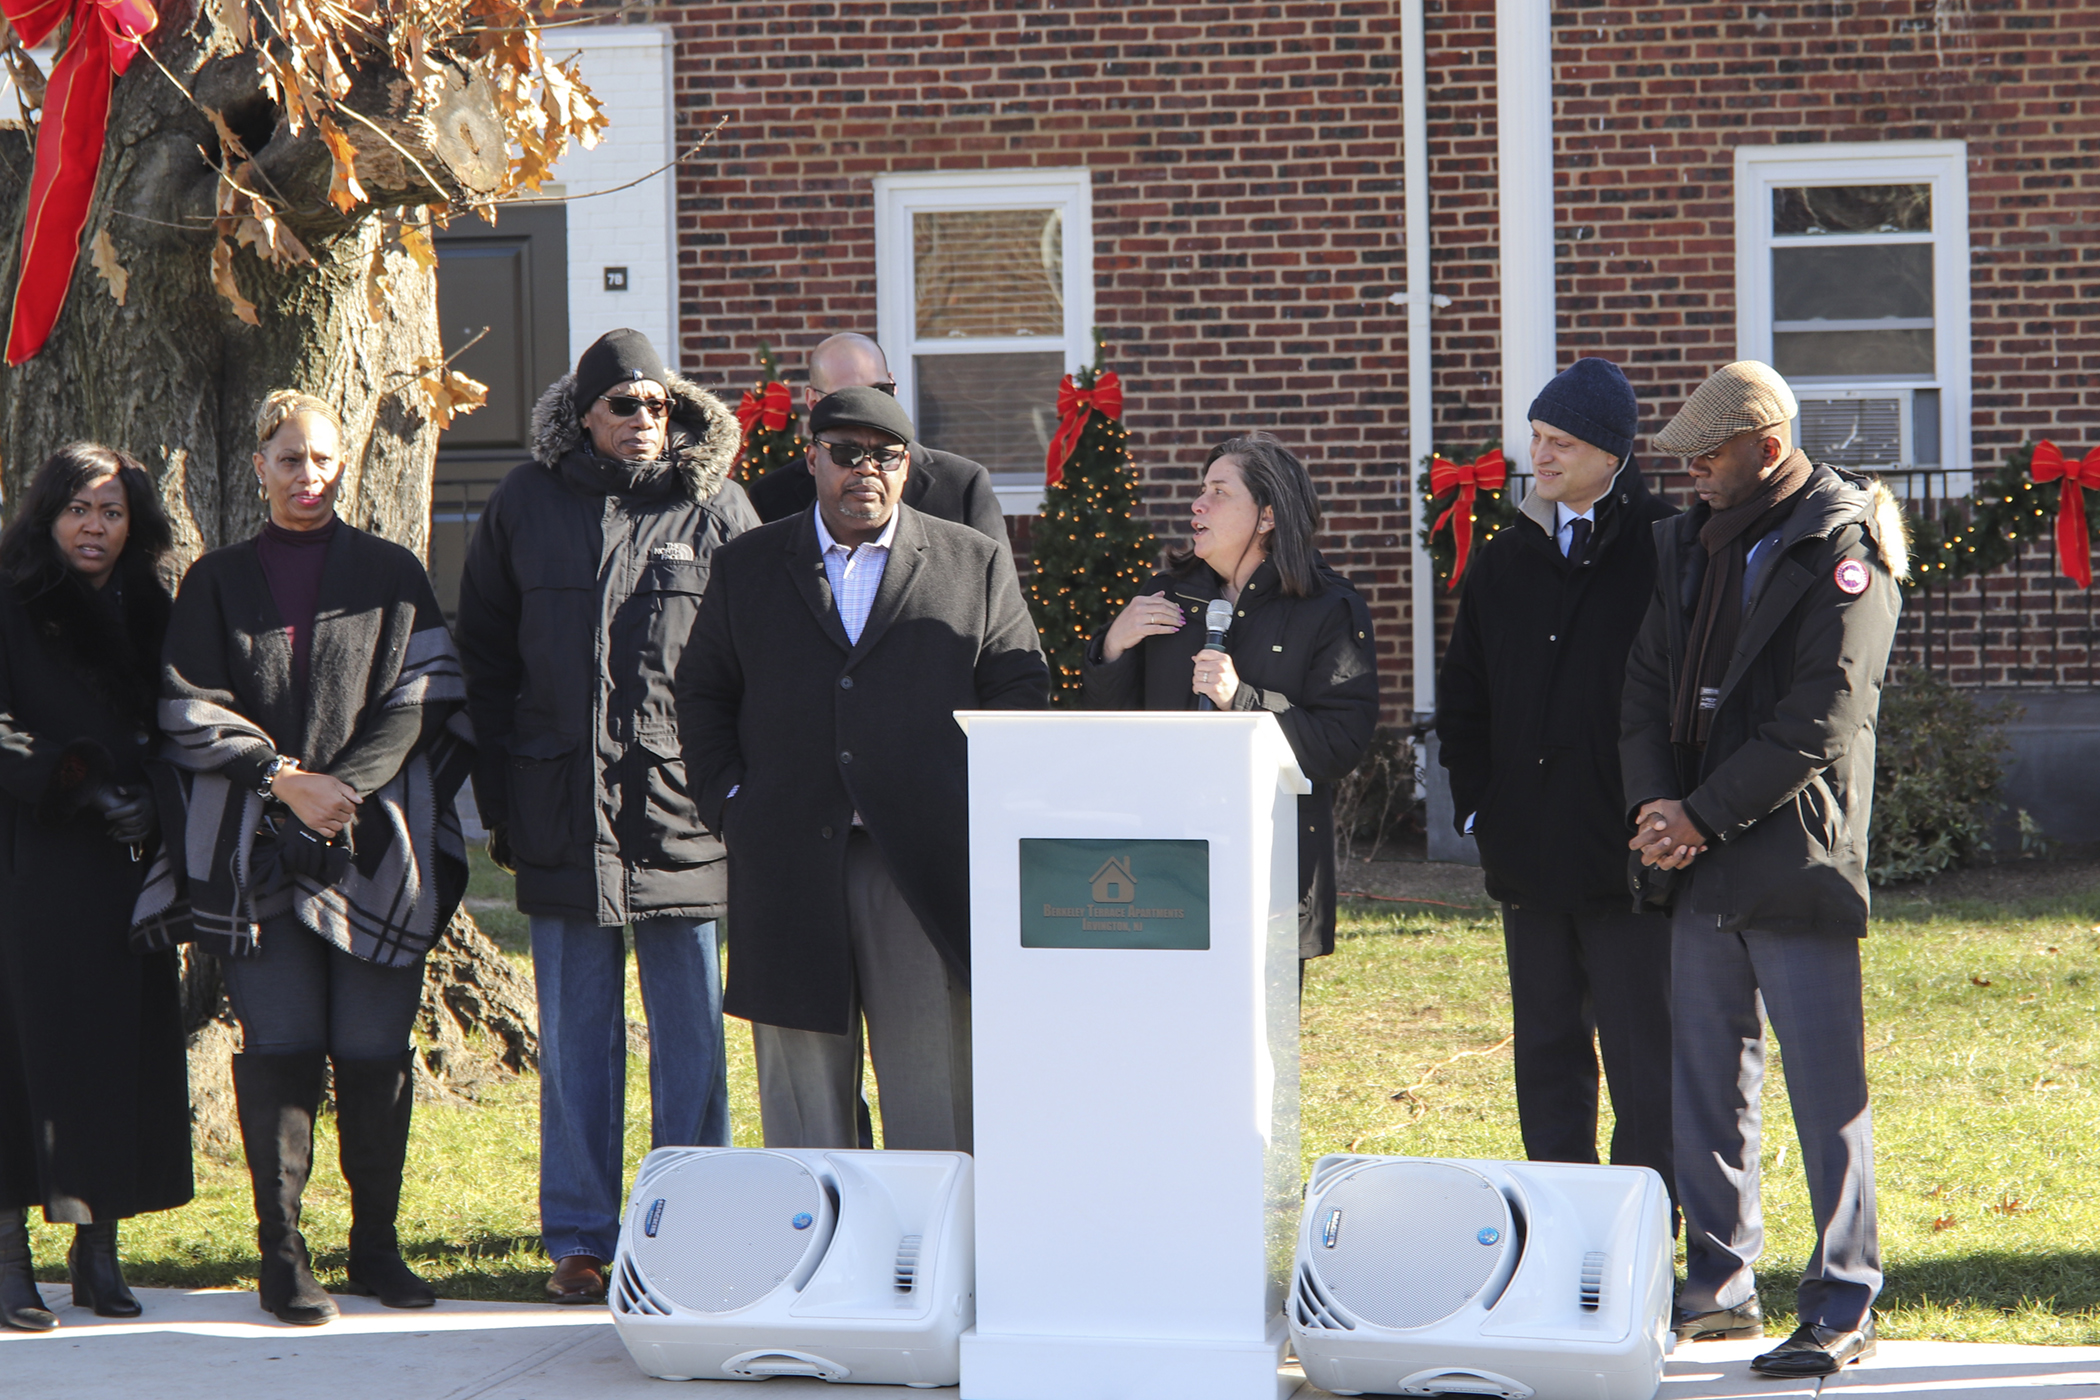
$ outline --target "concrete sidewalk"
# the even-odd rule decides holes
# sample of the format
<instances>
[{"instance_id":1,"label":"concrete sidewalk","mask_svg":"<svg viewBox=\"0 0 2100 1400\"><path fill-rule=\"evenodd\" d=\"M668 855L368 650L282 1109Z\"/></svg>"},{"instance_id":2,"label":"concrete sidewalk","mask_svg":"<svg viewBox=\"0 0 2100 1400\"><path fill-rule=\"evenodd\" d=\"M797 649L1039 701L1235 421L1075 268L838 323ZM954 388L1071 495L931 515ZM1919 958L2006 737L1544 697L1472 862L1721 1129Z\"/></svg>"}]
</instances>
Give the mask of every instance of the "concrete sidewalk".
<instances>
[{"instance_id":1,"label":"concrete sidewalk","mask_svg":"<svg viewBox=\"0 0 2100 1400\"><path fill-rule=\"evenodd\" d=\"M365 1298L337 1297L345 1316L337 1323L313 1329L280 1326L260 1312L252 1292L137 1289L147 1314L134 1322L110 1321L71 1308L68 1288L47 1284L43 1293L64 1324L49 1335L0 1330L0 1395L75 1400L574 1400L700 1400L704 1396L767 1400L896 1400L930 1393L898 1387L838 1386L789 1377L762 1382L686 1382L678 1389L646 1377L632 1365L604 1309L445 1301L428 1311L390 1311ZM1769 1343L1723 1341L1684 1348L1671 1358L1660 1400L1814 1400L1884 1400L1907 1396L1978 1400L2100 1400L2100 1347L2054 1348L1920 1342L1883 1342L1877 1357L1821 1384L1764 1381L1749 1374L1746 1361ZM1307 1388L1295 1400L1318 1400L1326 1393Z\"/></svg>"}]
</instances>

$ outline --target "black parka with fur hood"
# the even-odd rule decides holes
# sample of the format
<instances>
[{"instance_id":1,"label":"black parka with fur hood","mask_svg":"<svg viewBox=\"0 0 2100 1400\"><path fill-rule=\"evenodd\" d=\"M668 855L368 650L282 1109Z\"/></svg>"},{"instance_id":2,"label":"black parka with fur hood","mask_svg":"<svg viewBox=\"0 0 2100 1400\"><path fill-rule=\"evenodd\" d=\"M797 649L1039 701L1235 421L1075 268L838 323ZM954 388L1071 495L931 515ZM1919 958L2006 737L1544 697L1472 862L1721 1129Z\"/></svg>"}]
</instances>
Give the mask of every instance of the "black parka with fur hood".
<instances>
[{"instance_id":1,"label":"black parka with fur hood","mask_svg":"<svg viewBox=\"0 0 2100 1400\"><path fill-rule=\"evenodd\" d=\"M474 788L484 823L504 827L517 869L517 906L527 914L582 918L607 927L650 916L715 917L723 911L727 886L722 846L703 828L687 788L671 683L720 544L761 523L740 486L727 478L741 439L736 418L714 395L675 374L667 377L672 407L668 455L654 463L627 464L596 456L572 400L573 374L548 387L533 413L534 459L512 470L490 497L471 542L461 587L458 629L472 719L480 747Z\"/></svg>"},{"instance_id":2,"label":"black parka with fur hood","mask_svg":"<svg viewBox=\"0 0 2100 1400\"><path fill-rule=\"evenodd\" d=\"M1720 929L1864 937L1869 907L1867 875L1878 704L1910 565L1901 504L1877 481L1818 464L1800 502L1780 527L1776 556L1753 583L1706 747L1700 752L1670 742L1672 704L1707 555L1696 538L1711 513L1704 505L1655 525L1657 587L1628 661L1622 704L1621 760L1629 820L1648 799L1681 799L1710 842L1677 882L1676 907Z\"/></svg>"}]
</instances>

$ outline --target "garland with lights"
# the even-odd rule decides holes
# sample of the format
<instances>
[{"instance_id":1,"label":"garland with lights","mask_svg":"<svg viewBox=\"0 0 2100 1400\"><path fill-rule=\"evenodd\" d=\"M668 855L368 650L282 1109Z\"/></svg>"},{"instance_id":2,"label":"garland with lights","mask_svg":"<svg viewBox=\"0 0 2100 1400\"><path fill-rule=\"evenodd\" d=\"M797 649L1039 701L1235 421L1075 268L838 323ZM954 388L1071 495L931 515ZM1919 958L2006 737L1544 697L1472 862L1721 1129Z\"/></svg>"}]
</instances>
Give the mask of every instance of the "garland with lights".
<instances>
[{"instance_id":1,"label":"garland with lights","mask_svg":"<svg viewBox=\"0 0 2100 1400\"><path fill-rule=\"evenodd\" d=\"M1449 484L1440 495L1435 488L1438 462L1450 467L1457 459L1439 449L1421 459L1416 498L1426 503L1417 529L1423 548L1430 554L1435 577L1450 591L1455 591L1460 580L1452 575L1459 558L1457 506L1467 494L1463 485ZM1519 512L1505 485L1474 485L1469 512L1470 542L1466 560L1467 566L1487 541L1516 521ZM1473 462L1474 469L1499 454L1500 442L1489 442Z\"/></svg>"},{"instance_id":2,"label":"garland with lights","mask_svg":"<svg viewBox=\"0 0 2100 1400\"><path fill-rule=\"evenodd\" d=\"M1043 510L1034 527L1028 600L1050 667L1053 705L1076 708L1082 692L1080 665L1086 644L1118 614L1156 569L1157 546L1151 531L1133 516L1140 490L1128 447L1129 433L1094 391L1113 389L1113 373L1104 376L1097 365L1067 377L1067 387L1090 398L1092 405L1067 419L1080 419L1076 443L1061 465L1061 475L1045 489Z\"/></svg>"},{"instance_id":3,"label":"garland with lights","mask_svg":"<svg viewBox=\"0 0 2100 1400\"><path fill-rule=\"evenodd\" d=\"M785 465L804 470L807 443L800 433L791 390L777 378L777 360L769 344L759 343L760 378L755 386L744 394L736 412L743 431L742 445L731 476L740 483L749 484Z\"/></svg>"},{"instance_id":4,"label":"garland with lights","mask_svg":"<svg viewBox=\"0 0 2100 1400\"><path fill-rule=\"evenodd\" d=\"M1914 513L1909 518L1912 540L1912 587L1945 585L1969 576L1991 572L2012 561L2021 542L2049 538L2059 503L2059 489L2036 481L2031 471L2034 444L2014 449L2003 466L1987 480L1976 481L1969 510L1951 502L1938 520Z\"/></svg>"}]
</instances>

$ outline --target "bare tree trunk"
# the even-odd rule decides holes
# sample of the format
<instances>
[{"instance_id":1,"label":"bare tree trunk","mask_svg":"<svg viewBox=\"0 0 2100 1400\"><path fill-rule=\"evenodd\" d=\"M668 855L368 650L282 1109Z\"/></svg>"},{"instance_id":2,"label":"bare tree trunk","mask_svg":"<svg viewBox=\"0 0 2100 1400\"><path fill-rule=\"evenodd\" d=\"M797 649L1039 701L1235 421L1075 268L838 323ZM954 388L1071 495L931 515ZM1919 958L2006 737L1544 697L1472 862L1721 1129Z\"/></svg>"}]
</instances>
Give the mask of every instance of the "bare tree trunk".
<instances>
[{"instance_id":1,"label":"bare tree trunk","mask_svg":"<svg viewBox=\"0 0 2100 1400\"><path fill-rule=\"evenodd\" d=\"M357 125L358 173L371 202L343 215L327 200L333 164L311 121L296 134L262 84L255 53L225 25L223 3L195 9L178 0L115 89L96 197L63 313L42 353L0 373L0 484L15 501L44 459L64 442L87 438L131 452L154 472L177 533L181 568L205 551L255 534L265 517L251 462L255 409L271 389L302 389L336 406L347 428L345 477L337 510L349 522L425 554L438 427L429 419L413 365L439 355L434 274L388 237L408 209L493 189L502 172L502 132L477 104L487 92L461 79L442 113L401 110L415 89L394 71L360 71L350 102L387 135ZM426 1093L461 1092L537 1061L530 988L462 910L433 954L423 1015ZM273 266L246 246L233 252L232 276L259 323L246 324L212 281L222 161L270 198L312 258L311 265ZM224 1059L233 1039L214 963L191 957L184 965L200 1145L225 1152L237 1146ZM0 325L12 308L33 140L19 127L0 130ZM89 255L105 242L120 268L121 292ZM221 115L241 149L226 152L207 108Z\"/></svg>"}]
</instances>

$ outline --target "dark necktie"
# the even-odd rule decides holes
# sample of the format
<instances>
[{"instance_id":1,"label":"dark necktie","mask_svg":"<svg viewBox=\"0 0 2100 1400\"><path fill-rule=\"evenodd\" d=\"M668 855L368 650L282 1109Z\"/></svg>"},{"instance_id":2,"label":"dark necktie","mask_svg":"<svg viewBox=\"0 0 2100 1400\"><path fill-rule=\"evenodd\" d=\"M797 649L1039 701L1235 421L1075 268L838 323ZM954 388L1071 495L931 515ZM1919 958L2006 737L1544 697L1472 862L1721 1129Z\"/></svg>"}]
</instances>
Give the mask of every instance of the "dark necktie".
<instances>
[{"instance_id":1,"label":"dark necktie","mask_svg":"<svg viewBox=\"0 0 2100 1400\"><path fill-rule=\"evenodd\" d=\"M1583 561L1594 523L1589 519L1578 517L1570 523L1571 542L1566 556L1571 563L1579 564Z\"/></svg>"}]
</instances>

